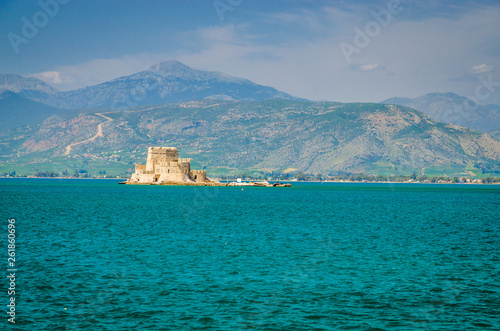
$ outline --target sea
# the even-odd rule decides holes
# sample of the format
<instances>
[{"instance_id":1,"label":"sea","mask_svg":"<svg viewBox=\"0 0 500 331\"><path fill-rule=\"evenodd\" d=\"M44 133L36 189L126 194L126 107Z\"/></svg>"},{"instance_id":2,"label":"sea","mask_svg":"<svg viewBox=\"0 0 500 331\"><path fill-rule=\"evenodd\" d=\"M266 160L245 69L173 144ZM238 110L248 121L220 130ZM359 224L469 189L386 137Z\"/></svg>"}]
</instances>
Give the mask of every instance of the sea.
<instances>
[{"instance_id":1,"label":"sea","mask_svg":"<svg viewBox=\"0 0 500 331\"><path fill-rule=\"evenodd\" d=\"M352 183L294 183L291 188L241 187L144 186L118 185L119 180L71 179L5 179L0 179L0 202L2 217L0 249L3 261L1 330L22 330L500 330L500 185ZM14 218L15 247L9 246L9 226ZM12 283L11 273L15 275L15 294L8 294ZM15 253L15 263L8 266L8 253ZM9 305L13 297L15 304L13 319Z\"/></svg>"}]
</instances>

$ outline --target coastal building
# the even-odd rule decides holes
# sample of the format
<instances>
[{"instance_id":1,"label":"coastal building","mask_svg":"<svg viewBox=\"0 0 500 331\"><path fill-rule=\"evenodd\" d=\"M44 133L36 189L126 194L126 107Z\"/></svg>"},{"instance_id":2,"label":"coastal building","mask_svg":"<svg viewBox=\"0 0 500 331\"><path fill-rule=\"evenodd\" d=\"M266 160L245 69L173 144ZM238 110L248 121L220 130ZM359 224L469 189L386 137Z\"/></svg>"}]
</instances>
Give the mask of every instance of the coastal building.
<instances>
[{"instance_id":1,"label":"coastal building","mask_svg":"<svg viewBox=\"0 0 500 331\"><path fill-rule=\"evenodd\" d=\"M179 158L177 148L173 147L150 147L148 150L147 160L146 164L136 164L135 168L135 172L125 184L151 184L184 183L188 184L207 183L206 171L202 170L191 170L191 158Z\"/></svg>"}]
</instances>

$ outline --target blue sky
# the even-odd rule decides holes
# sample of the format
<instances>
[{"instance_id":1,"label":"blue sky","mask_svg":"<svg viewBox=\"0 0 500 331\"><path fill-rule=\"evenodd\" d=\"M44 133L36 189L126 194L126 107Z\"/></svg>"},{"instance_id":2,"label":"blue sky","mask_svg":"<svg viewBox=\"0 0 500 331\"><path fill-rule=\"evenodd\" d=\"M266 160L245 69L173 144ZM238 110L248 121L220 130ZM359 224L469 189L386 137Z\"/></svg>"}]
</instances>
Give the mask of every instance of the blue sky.
<instances>
[{"instance_id":1,"label":"blue sky","mask_svg":"<svg viewBox=\"0 0 500 331\"><path fill-rule=\"evenodd\" d=\"M500 1L480 1L393 0L387 1L295 0L252 1L248 0L148 1L117 0L113 1L50 0L32 1L1 0L0 5L0 73L11 73L39 77L61 91L100 83L121 76L141 71L158 62L175 59L197 69L218 71L252 80L257 83L272 86L296 96L317 100L377 102L393 96L415 97L431 92L452 92L474 98L484 104L493 103L500 104L500 76L497 71L500 65ZM37 31L22 28L27 20ZM47 3L49 15L42 5Z\"/></svg>"}]
</instances>

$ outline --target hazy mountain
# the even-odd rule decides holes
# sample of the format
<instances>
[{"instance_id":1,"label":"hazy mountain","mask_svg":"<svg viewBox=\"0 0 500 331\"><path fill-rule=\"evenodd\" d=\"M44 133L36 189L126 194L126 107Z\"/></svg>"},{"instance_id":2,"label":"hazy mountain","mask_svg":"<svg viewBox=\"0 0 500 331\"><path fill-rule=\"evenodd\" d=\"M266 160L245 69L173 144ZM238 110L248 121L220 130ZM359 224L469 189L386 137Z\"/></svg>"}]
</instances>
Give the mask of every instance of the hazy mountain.
<instances>
[{"instance_id":1,"label":"hazy mountain","mask_svg":"<svg viewBox=\"0 0 500 331\"><path fill-rule=\"evenodd\" d=\"M93 113L66 112L49 118L35 129L11 134L0 141L2 159L26 165L35 158L49 160L40 165L57 164L70 168L76 165L75 156L83 166L102 170L112 167L133 168L133 162L143 163L147 147L161 145L178 147L183 155L192 156L197 164L213 171L228 172L237 169L250 169L282 170L290 168L312 173L353 172L378 173L403 173L462 172L466 169L489 171L497 168L500 160L500 143L487 135L461 127L439 122L418 111L401 106L357 103L347 104L324 102L319 103L283 100L272 100L259 102L225 102L203 101L173 104L154 107L138 107L131 111L109 110L105 114ZM119 164L112 160L110 154L119 155ZM67 145L85 141L72 147L67 156ZM101 123L102 136L96 134Z\"/></svg>"},{"instance_id":2,"label":"hazy mountain","mask_svg":"<svg viewBox=\"0 0 500 331\"><path fill-rule=\"evenodd\" d=\"M256 84L248 80L227 75L222 73L197 70L191 68L177 61L167 61L156 65L147 70L128 76L122 77L100 84L71 91L61 92L47 98L43 101L51 106L73 109L100 107L131 107L149 104L163 104L175 102L209 99L224 100L264 100L281 98L299 100L285 93L269 87Z\"/></svg>"},{"instance_id":3,"label":"hazy mountain","mask_svg":"<svg viewBox=\"0 0 500 331\"><path fill-rule=\"evenodd\" d=\"M37 101L47 101L52 97L60 91L53 88L49 85L41 80L31 77L23 77L18 75L10 74L0 74L0 94L4 92L9 91L16 93L23 97Z\"/></svg>"},{"instance_id":4,"label":"hazy mountain","mask_svg":"<svg viewBox=\"0 0 500 331\"><path fill-rule=\"evenodd\" d=\"M408 98L393 98L383 101L384 104L391 104L404 106L416 109L425 113L437 120L442 122L454 124L477 130L495 135L500 128L500 106L494 105L481 106L467 98L459 96L453 93L433 93L412 99Z\"/></svg>"},{"instance_id":5,"label":"hazy mountain","mask_svg":"<svg viewBox=\"0 0 500 331\"><path fill-rule=\"evenodd\" d=\"M20 95L10 91L6 91L0 94L0 116L2 120L0 122L0 130L7 130L19 127L29 125L35 125L40 123L47 118L62 111L63 110L53 107L25 98Z\"/></svg>"}]
</instances>

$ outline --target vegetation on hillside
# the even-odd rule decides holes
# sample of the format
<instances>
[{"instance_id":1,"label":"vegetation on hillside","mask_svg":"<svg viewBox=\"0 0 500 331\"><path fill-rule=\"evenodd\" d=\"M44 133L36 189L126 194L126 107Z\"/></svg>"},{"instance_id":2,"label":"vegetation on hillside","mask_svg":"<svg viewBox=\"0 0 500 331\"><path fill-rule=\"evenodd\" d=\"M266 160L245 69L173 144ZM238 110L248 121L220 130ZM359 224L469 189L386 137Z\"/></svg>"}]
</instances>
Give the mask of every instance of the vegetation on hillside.
<instances>
[{"instance_id":1,"label":"vegetation on hillside","mask_svg":"<svg viewBox=\"0 0 500 331\"><path fill-rule=\"evenodd\" d=\"M399 106L375 104L291 101L287 100L271 100L262 102L214 101L200 101L157 106L146 106L125 110L102 109L67 112L53 116L34 128L21 128L0 136L0 164L9 171L22 169L25 174L40 171L73 171L84 168L94 175L99 171L120 175L133 172L134 163L144 163L147 148L151 146L176 146L182 157L192 157L194 169L207 169L211 175L221 176L235 174L242 171L252 172L285 172L288 168L312 174L364 173L385 175L435 175L447 173L457 175L464 172L470 176L493 174L500 170L500 142L485 134L452 125L437 122L421 112Z\"/></svg>"}]
</instances>

